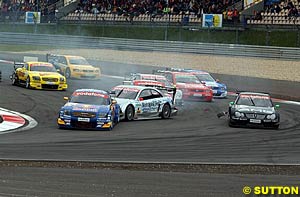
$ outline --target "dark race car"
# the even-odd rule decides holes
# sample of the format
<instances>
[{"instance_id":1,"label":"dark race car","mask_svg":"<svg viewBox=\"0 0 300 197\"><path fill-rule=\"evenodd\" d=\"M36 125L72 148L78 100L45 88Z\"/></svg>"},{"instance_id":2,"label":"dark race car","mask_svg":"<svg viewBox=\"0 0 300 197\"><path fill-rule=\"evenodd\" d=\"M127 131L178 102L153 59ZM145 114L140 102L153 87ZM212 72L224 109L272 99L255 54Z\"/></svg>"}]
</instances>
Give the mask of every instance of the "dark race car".
<instances>
[{"instance_id":1,"label":"dark race car","mask_svg":"<svg viewBox=\"0 0 300 197\"><path fill-rule=\"evenodd\" d=\"M279 105L274 105L269 95L265 93L245 92L239 93L239 94L234 102L230 102L229 107L228 116L229 114L229 126L260 126L272 128L279 128L280 122L280 115L276 109L279 108Z\"/></svg>"},{"instance_id":2,"label":"dark race car","mask_svg":"<svg viewBox=\"0 0 300 197\"><path fill-rule=\"evenodd\" d=\"M106 92L101 90L91 89L77 89L72 95L70 99L66 97L64 99L69 101L61 108L57 122L59 128L67 128L74 129L72 128L103 130L101 129L112 130L115 124L119 122L120 116L120 106L116 102L116 101L111 99L110 95Z\"/></svg>"}]
</instances>

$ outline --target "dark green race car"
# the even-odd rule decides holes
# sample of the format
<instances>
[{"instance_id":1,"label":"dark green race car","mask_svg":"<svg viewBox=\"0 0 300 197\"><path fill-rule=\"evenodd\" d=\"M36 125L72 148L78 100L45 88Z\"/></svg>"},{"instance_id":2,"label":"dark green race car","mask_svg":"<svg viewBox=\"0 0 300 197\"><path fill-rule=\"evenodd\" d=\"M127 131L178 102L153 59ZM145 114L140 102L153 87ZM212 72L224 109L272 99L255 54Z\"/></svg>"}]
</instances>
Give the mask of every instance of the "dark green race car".
<instances>
[{"instance_id":1,"label":"dark green race car","mask_svg":"<svg viewBox=\"0 0 300 197\"><path fill-rule=\"evenodd\" d=\"M239 94L234 102L230 102L228 114L229 114L229 126L261 126L271 128L275 128L275 129L279 128L280 122L280 115L277 110L279 107L279 105L274 105L269 95L265 93L245 92L239 93Z\"/></svg>"}]
</instances>

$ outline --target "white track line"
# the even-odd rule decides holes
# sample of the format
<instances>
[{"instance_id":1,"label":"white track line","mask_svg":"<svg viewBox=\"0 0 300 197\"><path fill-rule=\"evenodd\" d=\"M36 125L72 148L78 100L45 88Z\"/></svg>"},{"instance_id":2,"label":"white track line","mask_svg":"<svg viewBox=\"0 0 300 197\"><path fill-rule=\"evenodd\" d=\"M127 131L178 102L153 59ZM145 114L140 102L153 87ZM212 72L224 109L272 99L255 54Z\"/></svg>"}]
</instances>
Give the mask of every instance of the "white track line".
<instances>
[{"instance_id":1,"label":"white track line","mask_svg":"<svg viewBox=\"0 0 300 197\"><path fill-rule=\"evenodd\" d=\"M20 131L28 130L34 128L38 124L36 120L29 116L28 115L22 114L18 112L13 111L2 108L0 108L0 112L2 111L3 114L13 114L17 116L19 116L28 121L28 124L26 126L22 127L23 126L22 124L18 124L16 125L12 123L12 124L5 122L0 123L0 132L1 130L0 134L5 134ZM3 124L4 126L3 128L2 126ZM9 129L9 130L7 129L8 127ZM2 130L1 128L2 127ZM8 131L5 131L6 130Z\"/></svg>"}]
</instances>

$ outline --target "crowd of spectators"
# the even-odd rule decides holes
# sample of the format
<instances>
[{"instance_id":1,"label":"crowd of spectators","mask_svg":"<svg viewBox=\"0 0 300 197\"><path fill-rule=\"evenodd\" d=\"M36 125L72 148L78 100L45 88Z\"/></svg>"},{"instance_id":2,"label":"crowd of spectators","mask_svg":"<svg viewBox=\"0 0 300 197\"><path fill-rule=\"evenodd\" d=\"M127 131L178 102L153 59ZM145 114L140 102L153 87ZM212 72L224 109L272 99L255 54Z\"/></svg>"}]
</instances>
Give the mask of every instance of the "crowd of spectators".
<instances>
[{"instance_id":1,"label":"crowd of spectators","mask_svg":"<svg viewBox=\"0 0 300 197\"><path fill-rule=\"evenodd\" d=\"M299 12L297 8L291 0L287 0L287 1L275 3L270 5L266 6L266 8L265 12L275 13L279 13L283 10L288 10L288 16L291 17L300 17Z\"/></svg>"},{"instance_id":2,"label":"crowd of spectators","mask_svg":"<svg viewBox=\"0 0 300 197\"><path fill-rule=\"evenodd\" d=\"M240 0L81 0L77 8L77 12L91 13L95 14L102 13L114 13L120 15L124 15L128 14L132 15L137 16L141 14L158 15L165 14L190 14L192 13L200 16L202 13L213 14L222 14L225 9L229 6Z\"/></svg>"},{"instance_id":3,"label":"crowd of spectators","mask_svg":"<svg viewBox=\"0 0 300 197\"><path fill-rule=\"evenodd\" d=\"M51 5L55 5L55 3L59 0L2 0L2 2L0 1L1 18L10 17L16 17L24 15L25 12L30 11L40 11L42 15L46 15L47 16L55 13L55 6L53 10L49 10L49 6Z\"/></svg>"}]
</instances>

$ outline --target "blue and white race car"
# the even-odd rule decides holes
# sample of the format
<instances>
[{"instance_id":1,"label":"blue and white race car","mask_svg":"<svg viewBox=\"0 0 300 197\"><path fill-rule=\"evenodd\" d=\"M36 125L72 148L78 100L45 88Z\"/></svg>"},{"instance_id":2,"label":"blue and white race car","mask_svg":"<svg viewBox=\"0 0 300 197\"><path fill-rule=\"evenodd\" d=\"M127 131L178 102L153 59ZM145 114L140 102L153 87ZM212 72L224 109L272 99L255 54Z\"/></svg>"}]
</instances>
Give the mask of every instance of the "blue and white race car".
<instances>
[{"instance_id":1,"label":"blue and white race car","mask_svg":"<svg viewBox=\"0 0 300 197\"><path fill-rule=\"evenodd\" d=\"M115 100L112 100L109 94L105 91L93 89L77 89L72 95L70 99L67 97L63 98L68 101L60 110L59 115L57 122L59 128L69 128L90 129L101 130L103 129L110 130L119 122L120 118L120 107Z\"/></svg>"},{"instance_id":2,"label":"blue and white race car","mask_svg":"<svg viewBox=\"0 0 300 197\"><path fill-rule=\"evenodd\" d=\"M120 119L124 119L130 121L136 119L145 119L161 117L162 119L166 119L172 116L177 114L177 110L174 106L173 100L170 96L166 96L161 92L157 89L152 87L137 86L131 85L120 85L113 88L111 93L115 96L114 98L120 106Z\"/></svg>"}]
</instances>

